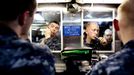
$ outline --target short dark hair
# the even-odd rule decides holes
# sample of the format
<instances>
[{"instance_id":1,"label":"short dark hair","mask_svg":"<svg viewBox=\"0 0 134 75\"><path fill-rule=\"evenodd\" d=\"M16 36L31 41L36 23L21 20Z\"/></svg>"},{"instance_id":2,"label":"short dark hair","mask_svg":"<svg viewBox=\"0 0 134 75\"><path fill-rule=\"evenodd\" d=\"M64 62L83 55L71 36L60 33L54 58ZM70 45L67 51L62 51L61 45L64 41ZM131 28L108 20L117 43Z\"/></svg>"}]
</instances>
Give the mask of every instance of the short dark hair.
<instances>
[{"instance_id":1,"label":"short dark hair","mask_svg":"<svg viewBox=\"0 0 134 75\"><path fill-rule=\"evenodd\" d=\"M17 17L26 11L27 11L31 12L29 13L32 17L34 11L36 7L36 0L2 0L0 3L0 21L11 21L17 19Z\"/></svg>"},{"instance_id":2,"label":"short dark hair","mask_svg":"<svg viewBox=\"0 0 134 75\"><path fill-rule=\"evenodd\" d=\"M59 22L55 21L52 21L48 24L53 23L55 23L59 25Z\"/></svg>"}]
</instances>

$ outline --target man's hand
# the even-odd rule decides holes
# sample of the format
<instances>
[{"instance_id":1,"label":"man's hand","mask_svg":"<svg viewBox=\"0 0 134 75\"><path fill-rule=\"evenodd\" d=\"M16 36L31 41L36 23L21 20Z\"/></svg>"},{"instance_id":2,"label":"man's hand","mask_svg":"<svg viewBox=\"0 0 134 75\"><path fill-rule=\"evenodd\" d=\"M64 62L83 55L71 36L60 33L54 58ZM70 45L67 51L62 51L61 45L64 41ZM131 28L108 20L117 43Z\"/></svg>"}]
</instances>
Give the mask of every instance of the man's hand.
<instances>
[{"instance_id":1,"label":"man's hand","mask_svg":"<svg viewBox=\"0 0 134 75\"><path fill-rule=\"evenodd\" d=\"M45 39L47 39L51 37L51 30L48 28L46 28L45 31Z\"/></svg>"}]
</instances>

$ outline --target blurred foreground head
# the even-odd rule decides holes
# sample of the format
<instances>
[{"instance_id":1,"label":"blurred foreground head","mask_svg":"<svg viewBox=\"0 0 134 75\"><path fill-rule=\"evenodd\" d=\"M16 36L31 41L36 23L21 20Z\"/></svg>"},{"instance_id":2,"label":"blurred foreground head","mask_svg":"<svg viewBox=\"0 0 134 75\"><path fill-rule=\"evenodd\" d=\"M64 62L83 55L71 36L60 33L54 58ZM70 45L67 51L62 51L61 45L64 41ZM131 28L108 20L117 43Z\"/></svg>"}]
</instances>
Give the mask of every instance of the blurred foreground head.
<instances>
[{"instance_id":1,"label":"blurred foreground head","mask_svg":"<svg viewBox=\"0 0 134 75\"><path fill-rule=\"evenodd\" d=\"M23 34L27 33L31 24L32 24L33 19L33 15L36 8L36 0L7 0L9 1L5 0L1 0L0 5L0 11L1 9L0 16L0 23L1 23L6 26L10 27L12 29L19 35L22 33Z\"/></svg>"},{"instance_id":2,"label":"blurred foreground head","mask_svg":"<svg viewBox=\"0 0 134 75\"><path fill-rule=\"evenodd\" d=\"M116 30L119 37L125 45L129 40L130 40L134 39L134 8L133 10L134 6L134 0L123 0L123 1L119 7L118 6L117 18L118 19L114 20L114 24L115 30Z\"/></svg>"}]
</instances>

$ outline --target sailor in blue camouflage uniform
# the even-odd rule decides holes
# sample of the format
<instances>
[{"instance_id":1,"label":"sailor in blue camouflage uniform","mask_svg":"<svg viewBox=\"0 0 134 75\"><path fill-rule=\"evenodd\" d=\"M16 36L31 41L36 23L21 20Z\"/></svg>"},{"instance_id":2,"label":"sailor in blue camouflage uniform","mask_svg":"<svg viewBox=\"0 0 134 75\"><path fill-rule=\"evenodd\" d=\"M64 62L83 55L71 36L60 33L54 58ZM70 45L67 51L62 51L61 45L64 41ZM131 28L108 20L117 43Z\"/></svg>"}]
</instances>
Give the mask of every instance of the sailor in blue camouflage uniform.
<instances>
[{"instance_id":1,"label":"sailor in blue camouflage uniform","mask_svg":"<svg viewBox=\"0 0 134 75\"><path fill-rule=\"evenodd\" d=\"M17 73L19 75L29 75L27 74L32 75L54 75L54 62L53 57L49 49L49 48L45 47L47 48L40 48L37 46L33 44L32 46L28 41L20 39L16 34L16 33L11 30L10 28L2 27L0 29L0 72L1 70L0 75L1 73L2 72L9 71L9 73L13 71L16 71L15 74Z\"/></svg>"},{"instance_id":2,"label":"sailor in blue camouflage uniform","mask_svg":"<svg viewBox=\"0 0 134 75\"><path fill-rule=\"evenodd\" d=\"M124 0L118 8L118 14L117 19L116 19L113 21L115 29L116 30L119 37L122 41L124 45L122 49L123 50L121 50L110 56L108 57L110 58L101 61L95 65L89 73L86 74L89 75L134 75L134 8L133 10L134 6L134 0Z\"/></svg>"},{"instance_id":3,"label":"sailor in blue camouflage uniform","mask_svg":"<svg viewBox=\"0 0 134 75\"><path fill-rule=\"evenodd\" d=\"M113 55L112 55L107 59L96 64L92 70L88 75L134 75L134 45L133 47L134 43L134 40L129 41L125 46L124 46L122 50L118 52Z\"/></svg>"},{"instance_id":4,"label":"sailor in blue camouflage uniform","mask_svg":"<svg viewBox=\"0 0 134 75\"><path fill-rule=\"evenodd\" d=\"M35 45L30 43L29 41L22 39L20 34L23 33L27 33L30 26L32 22L33 14L36 7L36 0L16 0L10 1L12 0L5 1L7 0L2 0L0 3L0 10L1 8L0 17L0 75L55 75L54 60L54 58L50 51L48 47L41 48ZM9 5L9 7L2 6L5 5ZM8 12L11 8L13 10L9 12ZM17 9L19 10L16 10Z\"/></svg>"}]
</instances>

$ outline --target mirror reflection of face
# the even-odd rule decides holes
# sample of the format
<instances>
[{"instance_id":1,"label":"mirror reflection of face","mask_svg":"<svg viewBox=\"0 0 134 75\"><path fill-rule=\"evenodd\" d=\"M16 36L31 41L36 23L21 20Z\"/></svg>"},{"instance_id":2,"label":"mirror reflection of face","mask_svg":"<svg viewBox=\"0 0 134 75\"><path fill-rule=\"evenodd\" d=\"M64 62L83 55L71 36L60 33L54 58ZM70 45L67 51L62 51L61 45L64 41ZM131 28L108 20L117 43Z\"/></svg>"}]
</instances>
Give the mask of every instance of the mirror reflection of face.
<instances>
[{"instance_id":1,"label":"mirror reflection of face","mask_svg":"<svg viewBox=\"0 0 134 75\"><path fill-rule=\"evenodd\" d=\"M104 36L107 41L110 42L112 41L112 34L105 34L105 36Z\"/></svg>"},{"instance_id":2,"label":"mirror reflection of face","mask_svg":"<svg viewBox=\"0 0 134 75\"><path fill-rule=\"evenodd\" d=\"M98 37L99 33L99 25L98 27L97 23L91 23L91 24L87 26L86 30L87 38L90 37L88 38L94 39Z\"/></svg>"},{"instance_id":3,"label":"mirror reflection of face","mask_svg":"<svg viewBox=\"0 0 134 75\"><path fill-rule=\"evenodd\" d=\"M109 42L113 41L112 40L112 30L108 29L106 29L104 33L104 38Z\"/></svg>"},{"instance_id":4,"label":"mirror reflection of face","mask_svg":"<svg viewBox=\"0 0 134 75\"><path fill-rule=\"evenodd\" d=\"M48 26L48 27L50 30L52 34L50 35L57 35L55 34L59 31L59 27L60 28L58 24L54 23L50 23Z\"/></svg>"}]
</instances>

